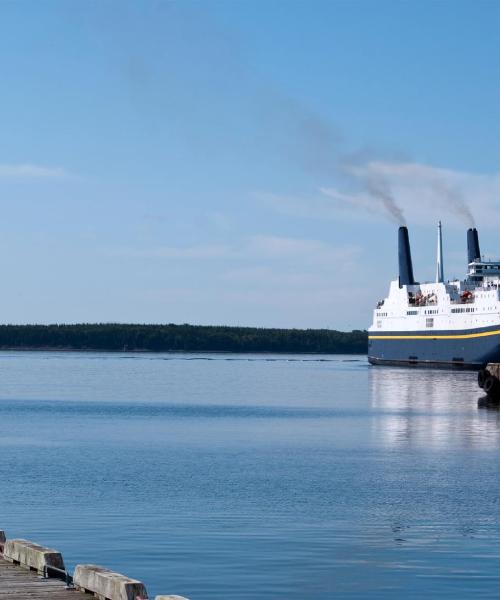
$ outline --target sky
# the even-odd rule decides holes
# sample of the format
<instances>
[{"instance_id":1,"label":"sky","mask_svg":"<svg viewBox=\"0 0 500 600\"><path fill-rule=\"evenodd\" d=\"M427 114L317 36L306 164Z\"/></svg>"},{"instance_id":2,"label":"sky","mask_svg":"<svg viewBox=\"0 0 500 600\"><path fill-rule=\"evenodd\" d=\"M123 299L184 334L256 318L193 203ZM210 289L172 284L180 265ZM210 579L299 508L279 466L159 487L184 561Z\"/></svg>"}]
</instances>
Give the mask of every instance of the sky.
<instances>
[{"instance_id":1,"label":"sky","mask_svg":"<svg viewBox=\"0 0 500 600\"><path fill-rule=\"evenodd\" d=\"M364 329L370 325L375 302L387 294L390 280L397 277L397 226L405 222L409 227L416 278L422 281L435 277L436 221L443 221L445 278L463 277L466 269L466 228L477 225L483 254L492 258L500 255L500 66L500 3L491 1L422 1L174 0L0 0L0 211L0 323L116 322L218 324L299 328Z\"/></svg>"}]
</instances>

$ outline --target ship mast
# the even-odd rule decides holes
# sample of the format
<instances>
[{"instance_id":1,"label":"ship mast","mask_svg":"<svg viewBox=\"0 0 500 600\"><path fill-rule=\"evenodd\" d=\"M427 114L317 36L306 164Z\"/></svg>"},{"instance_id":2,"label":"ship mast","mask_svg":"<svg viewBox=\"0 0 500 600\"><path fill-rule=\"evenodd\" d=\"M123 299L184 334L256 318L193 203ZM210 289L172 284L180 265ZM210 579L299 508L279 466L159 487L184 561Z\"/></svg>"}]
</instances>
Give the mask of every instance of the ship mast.
<instances>
[{"instance_id":1,"label":"ship mast","mask_svg":"<svg viewBox=\"0 0 500 600\"><path fill-rule=\"evenodd\" d=\"M441 221L439 221L438 224L437 249L437 259L436 278L436 282L440 283L444 282L443 258L442 243L442 230Z\"/></svg>"}]
</instances>

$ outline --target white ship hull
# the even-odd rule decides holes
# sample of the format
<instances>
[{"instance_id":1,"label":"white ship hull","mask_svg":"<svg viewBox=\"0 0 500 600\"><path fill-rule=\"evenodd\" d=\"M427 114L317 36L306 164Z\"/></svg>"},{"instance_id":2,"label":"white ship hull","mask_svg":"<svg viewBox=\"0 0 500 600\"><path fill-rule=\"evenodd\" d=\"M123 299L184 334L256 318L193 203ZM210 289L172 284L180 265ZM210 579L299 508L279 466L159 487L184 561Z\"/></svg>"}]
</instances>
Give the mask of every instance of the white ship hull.
<instances>
[{"instance_id":1,"label":"white ship hull","mask_svg":"<svg viewBox=\"0 0 500 600\"><path fill-rule=\"evenodd\" d=\"M442 277L441 230L438 239L438 281L430 283L418 283L413 280L413 275L407 230L403 226L400 230L400 278L391 283L388 297L378 303L373 315L373 322L369 330L368 361L373 364L412 365L437 366L478 369L490 362L500 362L500 262L482 262L479 258L479 246L476 232L474 237L468 231L469 249L469 270L466 280L445 282L439 281ZM469 247L475 243L476 247Z\"/></svg>"}]
</instances>

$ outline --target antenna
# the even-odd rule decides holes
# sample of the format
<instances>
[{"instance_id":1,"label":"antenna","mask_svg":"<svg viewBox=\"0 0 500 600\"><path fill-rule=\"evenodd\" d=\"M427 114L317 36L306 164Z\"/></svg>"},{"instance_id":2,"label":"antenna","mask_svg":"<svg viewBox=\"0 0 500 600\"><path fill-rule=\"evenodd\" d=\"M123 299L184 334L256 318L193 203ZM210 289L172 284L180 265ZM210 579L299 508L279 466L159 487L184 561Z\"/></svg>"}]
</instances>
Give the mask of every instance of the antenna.
<instances>
[{"instance_id":1,"label":"antenna","mask_svg":"<svg viewBox=\"0 0 500 600\"><path fill-rule=\"evenodd\" d=\"M443 256L442 245L442 229L441 220L438 223L437 248L437 259L436 278L436 282L440 283L444 282Z\"/></svg>"}]
</instances>

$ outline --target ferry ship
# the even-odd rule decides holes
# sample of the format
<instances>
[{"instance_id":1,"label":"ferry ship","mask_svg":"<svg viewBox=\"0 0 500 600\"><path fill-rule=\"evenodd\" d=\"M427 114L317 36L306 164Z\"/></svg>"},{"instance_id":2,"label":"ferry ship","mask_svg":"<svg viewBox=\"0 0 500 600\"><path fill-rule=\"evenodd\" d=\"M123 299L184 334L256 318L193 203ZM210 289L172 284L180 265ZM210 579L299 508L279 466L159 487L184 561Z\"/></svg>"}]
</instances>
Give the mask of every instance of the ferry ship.
<instances>
[{"instance_id":1,"label":"ferry ship","mask_svg":"<svg viewBox=\"0 0 500 600\"><path fill-rule=\"evenodd\" d=\"M368 360L372 365L412 365L436 367L471 369L480 369L489 362L500 362L500 262L486 261L481 258L477 228L470 228L467 232L467 247L468 267L466 279L445 282L443 270L442 228L439 222L438 230L436 282L418 283L414 279L408 231L404 225L398 229L399 278L391 282L388 297L378 302L373 314L373 322L368 331Z\"/></svg>"}]
</instances>

